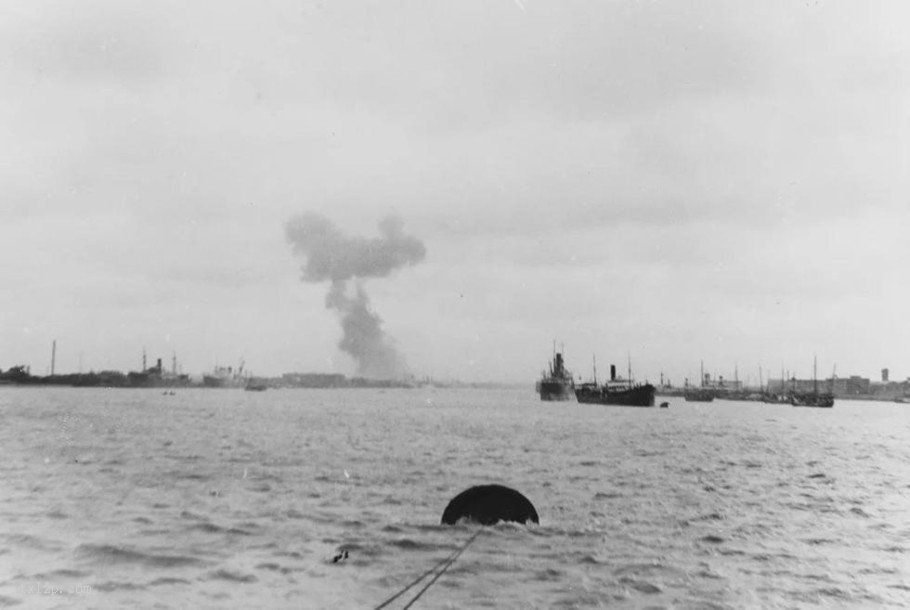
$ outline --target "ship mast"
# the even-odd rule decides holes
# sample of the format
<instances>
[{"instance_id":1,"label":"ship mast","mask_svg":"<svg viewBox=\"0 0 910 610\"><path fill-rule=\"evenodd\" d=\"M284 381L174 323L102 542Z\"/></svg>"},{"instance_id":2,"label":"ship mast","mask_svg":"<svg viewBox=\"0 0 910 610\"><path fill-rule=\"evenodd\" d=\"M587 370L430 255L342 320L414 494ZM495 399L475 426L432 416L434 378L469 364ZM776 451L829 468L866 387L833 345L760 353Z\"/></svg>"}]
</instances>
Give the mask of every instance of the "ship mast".
<instances>
[{"instance_id":1,"label":"ship mast","mask_svg":"<svg viewBox=\"0 0 910 610\"><path fill-rule=\"evenodd\" d=\"M818 394L817 373L817 355L814 355L813 366L813 380L814 394L816 395Z\"/></svg>"}]
</instances>

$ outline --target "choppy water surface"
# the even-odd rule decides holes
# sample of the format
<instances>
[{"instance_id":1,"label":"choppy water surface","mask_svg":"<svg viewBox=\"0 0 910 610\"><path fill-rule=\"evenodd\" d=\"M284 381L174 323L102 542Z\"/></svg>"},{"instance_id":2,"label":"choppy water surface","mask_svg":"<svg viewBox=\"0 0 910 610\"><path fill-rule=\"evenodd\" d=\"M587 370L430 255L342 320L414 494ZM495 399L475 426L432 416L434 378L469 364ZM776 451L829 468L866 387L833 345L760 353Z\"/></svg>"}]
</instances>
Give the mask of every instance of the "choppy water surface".
<instances>
[{"instance_id":1,"label":"choppy water surface","mask_svg":"<svg viewBox=\"0 0 910 610\"><path fill-rule=\"evenodd\" d=\"M437 525L447 501L469 485L495 481L517 488L533 501L541 517L541 525L488 527L415 606L425 608L534 608L910 607L910 408L905 405L840 401L830 410L719 401L702 405L671 398L668 410L537 402L531 391L431 390L276 391L184 390L171 397L157 391L0 388L0 606L41 607L160 608L205 607L370 608L467 541L477 527ZM347 560L331 563L340 549L348 550Z\"/></svg>"}]
</instances>

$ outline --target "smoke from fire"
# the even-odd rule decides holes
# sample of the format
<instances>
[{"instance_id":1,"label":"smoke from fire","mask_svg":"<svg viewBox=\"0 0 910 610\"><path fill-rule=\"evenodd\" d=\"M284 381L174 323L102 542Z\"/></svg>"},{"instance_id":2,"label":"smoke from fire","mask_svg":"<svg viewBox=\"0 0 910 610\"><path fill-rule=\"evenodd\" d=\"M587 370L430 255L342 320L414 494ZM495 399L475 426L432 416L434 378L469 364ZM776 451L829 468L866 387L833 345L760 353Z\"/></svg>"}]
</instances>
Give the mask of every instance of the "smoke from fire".
<instances>
[{"instance_id":1,"label":"smoke from fire","mask_svg":"<svg viewBox=\"0 0 910 610\"><path fill-rule=\"evenodd\" d=\"M396 269L417 264L426 256L426 248L420 240L403 232L403 223L398 217L388 217L379 223L380 236L376 238L353 237L344 235L330 220L316 213L306 213L292 218L286 223L286 237L293 247L294 253L306 259L302 267L302 279L308 283L331 282L325 306L336 311L340 318L343 335L338 347L354 359L357 375L377 379L401 378L408 372L404 359L397 350L392 339L382 330L382 320L372 309L364 285L365 279L387 277Z\"/></svg>"}]
</instances>

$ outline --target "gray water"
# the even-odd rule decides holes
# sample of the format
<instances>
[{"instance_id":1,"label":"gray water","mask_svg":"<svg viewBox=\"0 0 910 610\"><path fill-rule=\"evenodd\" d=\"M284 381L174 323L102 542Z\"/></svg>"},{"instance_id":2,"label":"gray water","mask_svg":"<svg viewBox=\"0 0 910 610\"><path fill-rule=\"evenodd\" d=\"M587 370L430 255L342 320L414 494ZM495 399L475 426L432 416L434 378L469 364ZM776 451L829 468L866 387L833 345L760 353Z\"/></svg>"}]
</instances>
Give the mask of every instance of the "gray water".
<instances>
[{"instance_id":1,"label":"gray water","mask_svg":"<svg viewBox=\"0 0 910 610\"><path fill-rule=\"evenodd\" d=\"M830 410L719 401L705 405L670 398L670 409L642 409L539 402L531 390L281 390L259 393L225 390L183 390L172 396L153 390L0 388L0 606L31 608L371 608L468 541L478 525L440 526L439 519L448 500L468 486L496 481L518 489L536 505L540 526L499 525L485 529L414 608L696 608L909 607L910 599L910 405L840 401ZM343 549L349 558L331 561Z\"/></svg>"}]
</instances>

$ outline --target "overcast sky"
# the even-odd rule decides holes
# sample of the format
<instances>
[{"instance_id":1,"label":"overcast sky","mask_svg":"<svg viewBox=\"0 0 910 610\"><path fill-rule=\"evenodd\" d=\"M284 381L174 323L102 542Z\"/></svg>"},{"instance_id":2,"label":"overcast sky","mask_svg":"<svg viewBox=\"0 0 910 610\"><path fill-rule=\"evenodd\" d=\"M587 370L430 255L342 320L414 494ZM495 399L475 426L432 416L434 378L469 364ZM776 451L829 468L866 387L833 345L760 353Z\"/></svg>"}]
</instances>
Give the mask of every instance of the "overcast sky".
<instances>
[{"instance_id":1,"label":"overcast sky","mask_svg":"<svg viewBox=\"0 0 910 610\"><path fill-rule=\"evenodd\" d=\"M301 282L303 263L284 236L287 221L298 214L321 214L350 237L377 238L381 221L394 214L427 251L422 262L364 282L375 312L414 374L469 380L534 381L549 359L554 339L564 344L569 367L589 376L592 353L602 365L631 361L638 377L697 378L700 359L711 373L757 377L759 366L811 376L813 355L818 354L820 374L877 376L883 366L902 379L910 375L910 173L910 3L897 2L555 1L524 0L159 2L6 0L0 30L0 368L23 362L42 375L49 368L52 339L58 342L57 371L139 368L142 349L168 363L174 351L187 373L244 361L261 375L292 371L355 372L353 361L336 347L342 335L337 311L325 308L329 282Z\"/></svg>"}]
</instances>

